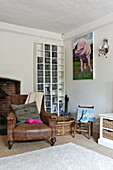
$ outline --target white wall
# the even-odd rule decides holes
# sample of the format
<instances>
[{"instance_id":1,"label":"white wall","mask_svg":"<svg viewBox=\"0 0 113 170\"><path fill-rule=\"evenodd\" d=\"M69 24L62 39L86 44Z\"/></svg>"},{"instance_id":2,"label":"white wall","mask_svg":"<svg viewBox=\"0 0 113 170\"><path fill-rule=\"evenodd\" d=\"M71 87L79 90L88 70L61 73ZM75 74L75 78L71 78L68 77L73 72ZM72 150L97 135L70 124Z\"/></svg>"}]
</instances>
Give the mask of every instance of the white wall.
<instances>
[{"instance_id":1,"label":"white wall","mask_svg":"<svg viewBox=\"0 0 113 170\"><path fill-rule=\"evenodd\" d=\"M55 44L57 43L62 45L62 40L59 38L58 38L57 34L49 33L50 34L45 33L51 37L51 38L47 38L45 35L46 38L41 38L42 35L44 37L44 33L43 35L41 34L37 36L35 35L28 35L24 33L19 33L19 31L12 32L7 30L5 32L3 28L3 30L0 30L0 77L6 77L18 80L22 81L21 82L21 93L28 93L32 91L33 91L33 50L34 42L52 43ZM54 38L52 38L52 37L54 34ZM7 29L7 25L6 23L6 27ZM31 32L32 33L33 33L32 29ZM30 34L30 29L29 32Z\"/></svg>"},{"instance_id":2,"label":"white wall","mask_svg":"<svg viewBox=\"0 0 113 170\"><path fill-rule=\"evenodd\" d=\"M95 79L93 80L73 80L73 66L72 47L72 39L77 37L83 35L83 30L79 34L78 36L77 33L74 37L74 34L70 39L68 36L68 38L64 43L66 51L66 93L69 97L69 111L73 113L75 116L76 108L79 105L94 105L97 111L97 118L99 113L113 112L113 47L113 24L109 24L109 25L98 28L94 30L89 30L89 27L87 27L87 31L84 34L88 33L91 31L95 32L94 33L94 51L95 75ZM101 56L99 59L98 54L98 50L100 46L102 43L103 38L106 38L104 37L108 38L110 49L109 53L107 54L108 58Z\"/></svg>"},{"instance_id":3,"label":"white wall","mask_svg":"<svg viewBox=\"0 0 113 170\"><path fill-rule=\"evenodd\" d=\"M94 105L97 110L97 118L99 113L113 112L113 55L112 57L113 51L113 24L109 24L109 25L98 28L93 29L89 25L84 28L79 29L79 31L75 30L72 35L67 33L67 39L65 39L64 43L66 51L66 93L69 97L69 111L75 115L76 108L78 104L83 105ZM25 34L26 28L23 33L18 31L12 32L12 27L8 30L3 27L0 31L0 77L6 77L19 80L21 81L21 93L27 93L33 91L33 48L34 42L52 43L56 44L57 43L62 45L63 44L62 40L53 34L54 33L49 34L50 38L46 35L40 33L37 37L32 31L30 36L30 30ZM73 68L72 45L72 39L92 31L94 32L94 48L95 70L95 80L73 80ZM110 50L108 54L108 58L107 59L103 57L98 58L98 49L104 37L108 38L109 42ZM44 36L47 38L42 38ZM94 25L96 24L91 24ZM1 29L1 24L0 27Z\"/></svg>"}]
</instances>

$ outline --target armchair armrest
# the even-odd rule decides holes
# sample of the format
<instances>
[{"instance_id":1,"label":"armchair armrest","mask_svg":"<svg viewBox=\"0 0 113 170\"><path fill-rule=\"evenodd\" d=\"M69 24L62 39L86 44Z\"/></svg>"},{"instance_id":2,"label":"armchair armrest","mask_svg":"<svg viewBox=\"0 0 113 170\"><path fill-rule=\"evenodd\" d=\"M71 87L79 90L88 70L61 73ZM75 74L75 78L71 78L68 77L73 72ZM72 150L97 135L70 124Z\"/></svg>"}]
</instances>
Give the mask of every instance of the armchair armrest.
<instances>
[{"instance_id":1,"label":"armchair armrest","mask_svg":"<svg viewBox=\"0 0 113 170\"><path fill-rule=\"evenodd\" d=\"M10 112L7 117L7 121L12 121L16 118L14 113L12 112Z\"/></svg>"},{"instance_id":2,"label":"armchair armrest","mask_svg":"<svg viewBox=\"0 0 113 170\"><path fill-rule=\"evenodd\" d=\"M52 114L48 112L44 111L40 113L41 119L43 122L51 127L56 127L57 117L55 114Z\"/></svg>"},{"instance_id":3,"label":"armchair armrest","mask_svg":"<svg viewBox=\"0 0 113 170\"><path fill-rule=\"evenodd\" d=\"M52 131L51 136L51 138L55 138L57 133L56 132L56 126L57 120L57 116L48 112L44 111L40 113L41 118L43 122L44 123L51 127Z\"/></svg>"}]
</instances>

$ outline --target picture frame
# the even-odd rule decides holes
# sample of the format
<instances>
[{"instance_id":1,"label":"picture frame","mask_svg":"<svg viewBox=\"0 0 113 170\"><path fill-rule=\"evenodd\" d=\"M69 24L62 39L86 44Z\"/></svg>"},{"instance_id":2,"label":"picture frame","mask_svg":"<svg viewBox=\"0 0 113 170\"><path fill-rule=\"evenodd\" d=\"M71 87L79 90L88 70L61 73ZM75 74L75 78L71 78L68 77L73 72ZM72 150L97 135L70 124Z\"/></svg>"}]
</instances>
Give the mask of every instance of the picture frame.
<instances>
[{"instance_id":1,"label":"picture frame","mask_svg":"<svg viewBox=\"0 0 113 170\"><path fill-rule=\"evenodd\" d=\"M85 122L90 121L91 122L95 122L96 113L96 109L92 108L79 108L78 106L77 111L77 113L76 120L79 121Z\"/></svg>"},{"instance_id":2,"label":"picture frame","mask_svg":"<svg viewBox=\"0 0 113 170\"><path fill-rule=\"evenodd\" d=\"M77 38L73 39L72 44L73 42L73 51L72 49L73 57L73 80L78 80L89 79L93 79L95 78L94 69L94 34L95 33L91 32L88 34L84 35Z\"/></svg>"}]
</instances>

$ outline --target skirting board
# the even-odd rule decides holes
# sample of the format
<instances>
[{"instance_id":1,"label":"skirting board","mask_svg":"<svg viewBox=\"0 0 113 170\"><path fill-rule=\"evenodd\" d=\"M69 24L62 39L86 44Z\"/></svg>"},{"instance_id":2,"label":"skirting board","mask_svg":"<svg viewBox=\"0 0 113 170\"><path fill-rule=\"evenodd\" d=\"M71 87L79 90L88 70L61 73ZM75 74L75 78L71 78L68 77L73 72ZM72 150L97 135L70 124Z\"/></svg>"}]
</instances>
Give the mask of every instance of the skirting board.
<instances>
[{"instance_id":1,"label":"skirting board","mask_svg":"<svg viewBox=\"0 0 113 170\"><path fill-rule=\"evenodd\" d=\"M113 140L108 139L104 138L99 138L98 140L98 144L108 147L112 149L113 149Z\"/></svg>"}]
</instances>

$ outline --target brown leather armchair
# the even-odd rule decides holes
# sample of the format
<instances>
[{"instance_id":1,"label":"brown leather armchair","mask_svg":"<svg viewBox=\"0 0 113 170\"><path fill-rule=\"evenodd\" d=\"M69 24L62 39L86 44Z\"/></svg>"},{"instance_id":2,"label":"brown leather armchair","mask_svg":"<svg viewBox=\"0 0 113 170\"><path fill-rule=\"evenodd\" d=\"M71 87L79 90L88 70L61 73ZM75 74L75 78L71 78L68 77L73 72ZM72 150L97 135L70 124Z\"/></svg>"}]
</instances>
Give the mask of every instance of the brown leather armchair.
<instances>
[{"instance_id":1,"label":"brown leather armchair","mask_svg":"<svg viewBox=\"0 0 113 170\"><path fill-rule=\"evenodd\" d=\"M42 101L40 116L43 123L44 124L29 124L27 123L16 125L16 120L15 113L12 111L8 114L7 119L7 135L8 147L10 150L12 146L15 141L22 141L33 140L50 139L51 143L51 146L53 146L56 141L56 126L57 116L53 114L46 112L44 108L44 95ZM18 105L20 104L24 104L27 97L27 95L24 95L14 94L10 96L11 98L11 104L15 104Z\"/></svg>"}]
</instances>

